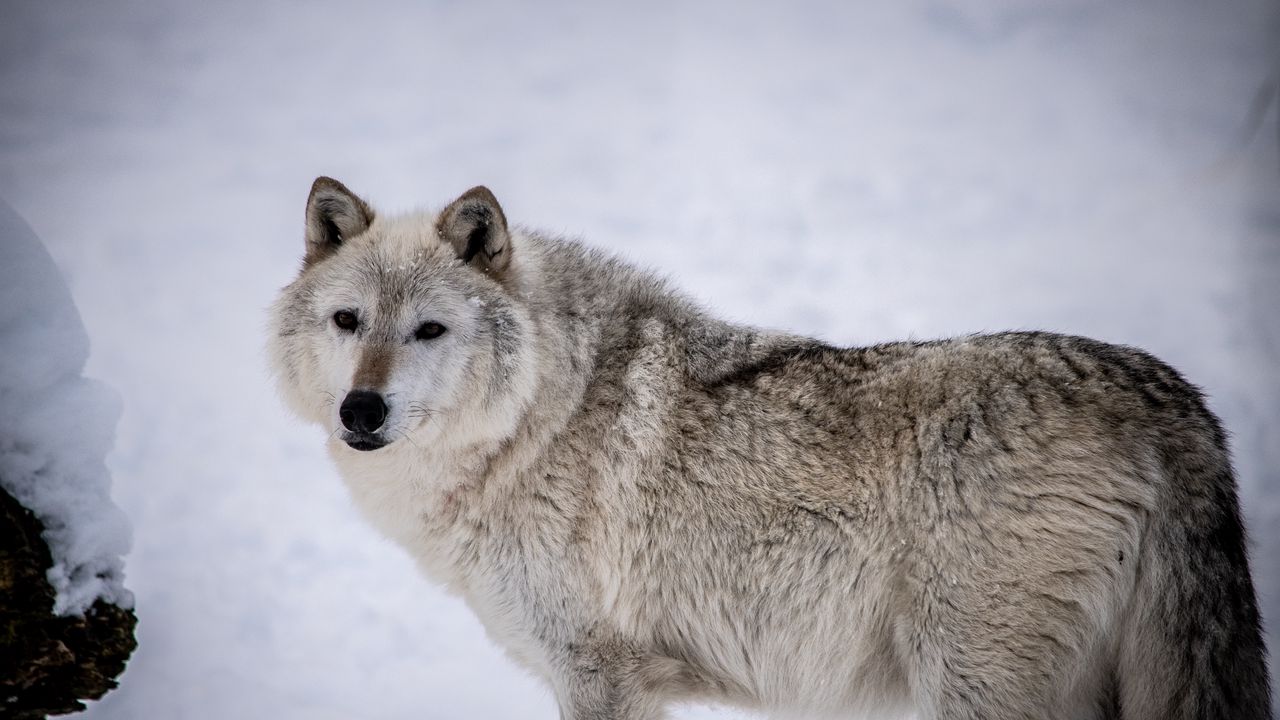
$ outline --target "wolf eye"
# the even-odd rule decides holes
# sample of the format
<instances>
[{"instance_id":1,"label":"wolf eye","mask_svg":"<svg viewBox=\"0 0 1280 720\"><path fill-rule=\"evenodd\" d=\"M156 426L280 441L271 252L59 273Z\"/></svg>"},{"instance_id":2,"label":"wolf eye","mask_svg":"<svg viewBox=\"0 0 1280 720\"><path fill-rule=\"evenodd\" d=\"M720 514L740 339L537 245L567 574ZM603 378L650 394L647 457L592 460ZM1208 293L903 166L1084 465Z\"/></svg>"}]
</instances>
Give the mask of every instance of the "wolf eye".
<instances>
[{"instance_id":1,"label":"wolf eye","mask_svg":"<svg viewBox=\"0 0 1280 720\"><path fill-rule=\"evenodd\" d=\"M420 340L427 340L436 338L442 335L446 332L446 328L441 324L434 322L428 322L421 325L417 330L415 334L415 339Z\"/></svg>"},{"instance_id":2,"label":"wolf eye","mask_svg":"<svg viewBox=\"0 0 1280 720\"><path fill-rule=\"evenodd\" d=\"M348 331L354 331L358 326L358 320L356 316L352 311L342 310L335 313L333 317L333 321L338 328Z\"/></svg>"}]
</instances>

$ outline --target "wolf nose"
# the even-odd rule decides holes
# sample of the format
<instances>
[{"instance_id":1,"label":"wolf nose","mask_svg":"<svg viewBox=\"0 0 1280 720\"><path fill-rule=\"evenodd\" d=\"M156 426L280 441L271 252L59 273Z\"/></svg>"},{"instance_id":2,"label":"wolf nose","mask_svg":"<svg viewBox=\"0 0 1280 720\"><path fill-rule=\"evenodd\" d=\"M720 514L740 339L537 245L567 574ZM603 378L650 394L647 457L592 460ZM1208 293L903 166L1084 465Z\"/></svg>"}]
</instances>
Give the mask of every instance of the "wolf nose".
<instances>
[{"instance_id":1,"label":"wolf nose","mask_svg":"<svg viewBox=\"0 0 1280 720\"><path fill-rule=\"evenodd\" d=\"M363 390L354 390L347 395L341 405L339 414L342 424L349 430L354 432L371 433L379 429L385 421L387 413L387 408L381 396L375 392Z\"/></svg>"}]
</instances>

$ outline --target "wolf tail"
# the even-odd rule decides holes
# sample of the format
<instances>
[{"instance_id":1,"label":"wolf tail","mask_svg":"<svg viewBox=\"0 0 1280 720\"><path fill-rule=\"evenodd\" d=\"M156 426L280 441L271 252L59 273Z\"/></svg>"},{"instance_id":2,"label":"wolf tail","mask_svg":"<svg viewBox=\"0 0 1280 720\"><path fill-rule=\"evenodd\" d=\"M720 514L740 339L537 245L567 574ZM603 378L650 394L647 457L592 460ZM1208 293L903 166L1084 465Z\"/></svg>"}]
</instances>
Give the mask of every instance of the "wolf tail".
<instances>
[{"instance_id":1,"label":"wolf tail","mask_svg":"<svg viewBox=\"0 0 1280 720\"><path fill-rule=\"evenodd\" d=\"M1259 611L1249 570L1245 536L1225 436L1217 420L1201 402L1199 410L1179 419L1179 427L1165 429L1161 462L1167 483L1166 505L1153 514L1142 542L1133 601L1121 636L1117 683L1121 714L1125 720L1272 720L1271 697Z\"/></svg>"}]
</instances>

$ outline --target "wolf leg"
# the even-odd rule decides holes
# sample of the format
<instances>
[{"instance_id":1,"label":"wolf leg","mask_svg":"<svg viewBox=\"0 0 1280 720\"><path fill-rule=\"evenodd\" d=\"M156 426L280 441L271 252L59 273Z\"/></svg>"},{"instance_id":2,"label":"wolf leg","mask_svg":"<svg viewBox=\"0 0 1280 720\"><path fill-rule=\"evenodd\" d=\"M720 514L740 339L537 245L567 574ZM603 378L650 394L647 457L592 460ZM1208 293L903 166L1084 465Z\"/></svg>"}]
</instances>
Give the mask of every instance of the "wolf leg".
<instances>
[{"instance_id":1,"label":"wolf leg","mask_svg":"<svg viewBox=\"0 0 1280 720\"><path fill-rule=\"evenodd\" d=\"M554 683L562 720L659 720L665 716L660 696L645 656L627 643L613 639L589 638L582 642L571 644L558 664L560 671Z\"/></svg>"},{"instance_id":2,"label":"wolf leg","mask_svg":"<svg viewBox=\"0 0 1280 720\"><path fill-rule=\"evenodd\" d=\"M920 694L920 716L932 720L1119 720L1118 710L1097 698L1085 699L1073 693L1065 693L1058 687L1057 664L1019 647L996 648L986 647L979 654L952 648L938 659L930 688Z\"/></svg>"},{"instance_id":3,"label":"wolf leg","mask_svg":"<svg viewBox=\"0 0 1280 720\"><path fill-rule=\"evenodd\" d=\"M1112 651L1104 612L1091 608L1086 595L1041 580L1014 582L988 578L969 583L924 583L912 613L914 621L899 628L897 643L922 718L933 720L1100 720L1117 717L1114 705L1110 700L1113 678Z\"/></svg>"}]
</instances>

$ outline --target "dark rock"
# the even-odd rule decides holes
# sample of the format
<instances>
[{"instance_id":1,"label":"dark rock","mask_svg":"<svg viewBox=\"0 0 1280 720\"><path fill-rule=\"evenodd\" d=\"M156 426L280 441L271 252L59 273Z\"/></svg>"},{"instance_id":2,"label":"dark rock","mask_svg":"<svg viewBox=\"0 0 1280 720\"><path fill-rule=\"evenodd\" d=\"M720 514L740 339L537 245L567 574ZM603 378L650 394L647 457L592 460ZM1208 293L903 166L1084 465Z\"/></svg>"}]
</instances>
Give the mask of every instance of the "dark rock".
<instances>
[{"instance_id":1,"label":"dark rock","mask_svg":"<svg viewBox=\"0 0 1280 720\"><path fill-rule=\"evenodd\" d=\"M41 535L43 527L37 518L5 491L0 488L0 718L24 720L78 711L86 707L81 700L98 699L114 686L136 644L134 635L135 613L98 600L83 616L58 617L53 612L55 593L45 576L52 563L50 552Z\"/></svg>"}]
</instances>

